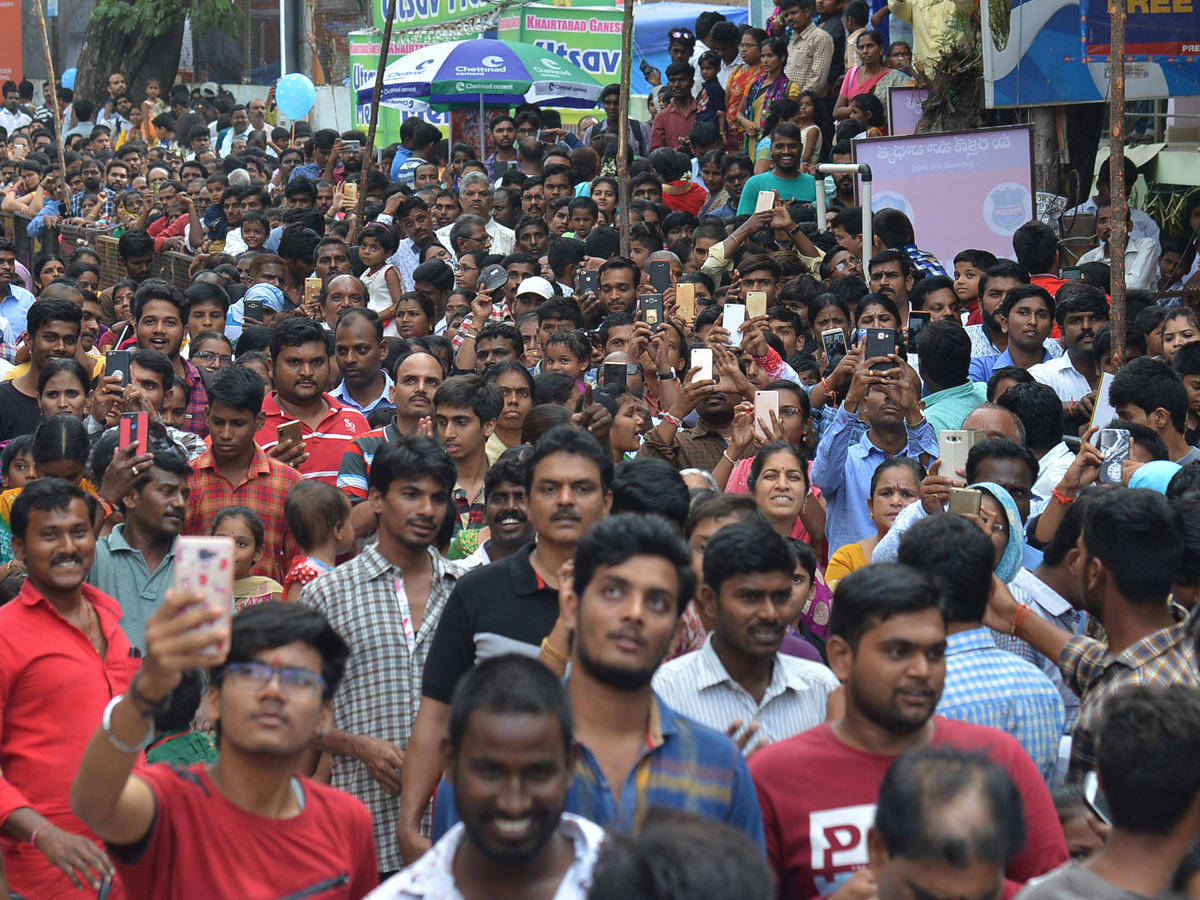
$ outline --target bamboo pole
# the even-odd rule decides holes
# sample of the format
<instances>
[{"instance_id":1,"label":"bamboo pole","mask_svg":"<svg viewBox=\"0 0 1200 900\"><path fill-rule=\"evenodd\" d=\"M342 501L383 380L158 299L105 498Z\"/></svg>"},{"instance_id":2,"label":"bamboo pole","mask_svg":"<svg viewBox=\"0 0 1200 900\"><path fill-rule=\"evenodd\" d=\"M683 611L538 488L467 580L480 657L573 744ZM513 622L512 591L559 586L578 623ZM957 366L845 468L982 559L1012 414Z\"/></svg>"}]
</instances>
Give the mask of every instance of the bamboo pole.
<instances>
[{"instance_id":1,"label":"bamboo pole","mask_svg":"<svg viewBox=\"0 0 1200 900\"><path fill-rule=\"evenodd\" d=\"M1110 201L1112 213L1110 240L1111 306L1112 357L1114 369L1119 369L1125 362L1126 296L1125 252L1127 243L1128 187L1125 182L1124 153L1126 79L1125 74L1125 37L1127 10L1126 0L1110 0L1111 31L1110 67L1112 91L1110 101L1111 142L1110 147Z\"/></svg>"},{"instance_id":2,"label":"bamboo pole","mask_svg":"<svg viewBox=\"0 0 1200 900\"><path fill-rule=\"evenodd\" d=\"M618 220L621 255L628 258L630 253L630 218L629 213L630 197L628 164L627 160L629 149L629 112L631 96L633 14L633 0L624 0L618 128L617 174L619 207Z\"/></svg>"},{"instance_id":3,"label":"bamboo pole","mask_svg":"<svg viewBox=\"0 0 1200 900\"><path fill-rule=\"evenodd\" d=\"M48 77L54 91L54 103L56 126L61 131L62 125L59 120L57 101L57 78L55 73L53 59L51 54L45 13L42 0L35 0L44 52L46 59ZM61 191L63 195L59 202L66 202L67 194L67 177L65 161L65 155L62 144L62 135L58 134L59 149L58 156L62 181ZM66 211L60 209L60 214Z\"/></svg>"},{"instance_id":4,"label":"bamboo pole","mask_svg":"<svg viewBox=\"0 0 1200 900\"><path fill-rule=\"evenodd\" d=\"M365 206L367 177L375 163L374 145L379 115L381 94L396 10L396 0L389 0L383 34L373 93L369 127L366 146L364 152L357 201L355 211L355 233L360 229Z\"/></svg>"}]
</instances>

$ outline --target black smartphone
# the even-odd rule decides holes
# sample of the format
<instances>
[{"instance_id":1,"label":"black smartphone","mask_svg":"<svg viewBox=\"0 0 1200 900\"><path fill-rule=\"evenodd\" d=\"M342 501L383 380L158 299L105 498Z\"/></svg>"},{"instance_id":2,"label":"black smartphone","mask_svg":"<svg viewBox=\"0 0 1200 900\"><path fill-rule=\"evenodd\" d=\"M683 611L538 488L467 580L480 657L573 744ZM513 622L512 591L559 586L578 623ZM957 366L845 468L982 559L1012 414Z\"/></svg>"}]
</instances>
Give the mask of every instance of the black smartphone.
<instances>
[{"instance_id":1,"label":"black smartphone","mask_svg":"<svg viewBox=\"0 0 1200 900\"><path fill-rule=\"evenodd\" d=\"M869 328L867 332L864 358L869 359L889 356L896 353L896 333L894 329L880 328ZM892 369L896 365L892 360L872 365L872 371L880 372Z\"/></svg>"},{"instance_id":2,"label":"black smartphone","mask_svg":"<svg viewBox=\"0 0 1200 900\"><path fill-rule=\"evenodd\" d=\"M659 293L664 293L670 286L670 280L671 276L670 263L668 260L654 260L649 262L648 267L649 281L654 290Z\"/></svg>"},{"instance_id":3,"label":"black smartphone","mask_svg":"<svg viewBox=\"0 0 1200 900\"><path fill-rule=\"evenodd\" d=\"M243 315L244 319L253 319L261 322L263 306L261 299L243 299Z\"/></svg>"},{"instance_id":4,"label":"black smartphone","mask_svg":"<svg viewBox=\"0 0 1200 900\"><path fill-rule=\"evenodd\" d=\"M514 167L514 163L510 161L497 160L494 164L494 174L497 179L506 174L510 169Z\"/></svg>"},{"instance_id":5,"label":"black smartphone","mask_svg":"<svg viewBox=\"0 0 1200 900\"><path fill-rule=\"evenodd\" d=\"M627 364L603 364L601 370L601 386L606 386L612 384L617 384L623 387L627 387L627 374L628 376Z\"/></svg>"},{"instance_id":6,"label":"black smartphone","mask_svg":"<svg viewBox=\"0 0 1200 900\"><path fill-rule=\"evenodd\" d=\"M593 269L579 269L577 273L577 292L582 293L591 292L598 293L599 281L598 271Z\"/></svg>"},{"instance_id":7,"label":"black smartphone","mask_svg":"<svg viewBox=\"0 0 1200 900\"><path fill-rule=\"evenodd\" d=\"M127 350L114 350L106 352L105 374L109 376L116 375L121 376L123 386L130 384L130 375L131 353Z\"/></svg>"},{"instance_id":8,"label":"black smartphone","mask_svg":"<svg viewBox=\"0 0 1200 900\"><path fill-rule=\"evenodd\" d=\"M1082 280L1082 268L1077 266L1075 267L1062 267L1059 271L1059 278L1066 280Z\"/></svg>"},{"instance_id":9,"label":"black smartphone","mask_svg":"<svg viewBox=\"0 0 1200 900\"><path fill-rule=\"evenodd\" d=\"M644 77L648 79L653 69L651 65L644 57L639 64L639 68Z\"/></svg>"},{"instance_id":10,"label":"black smartphone","mask_svg":"<svg viewBox=\"0 0 1200 900\"><path fill-rule=\"evenodd\" d=\"M639 306L641 319L653 328L664 321L664 308L663 297L661 293L650 293L641 295Z\"/></svg>"},{"instance_id":11,"label":"black smartphone","mask_svg":"<svg viewBox=\"0 0 1200 900\"><path fill-rule=\"evenodd\" d=\"M914 353L917 349L917 336L924 327L930 323L931 319L931 315L929 312L910 310L908 326L908 348Z\"/></svg>"}]
</instances>

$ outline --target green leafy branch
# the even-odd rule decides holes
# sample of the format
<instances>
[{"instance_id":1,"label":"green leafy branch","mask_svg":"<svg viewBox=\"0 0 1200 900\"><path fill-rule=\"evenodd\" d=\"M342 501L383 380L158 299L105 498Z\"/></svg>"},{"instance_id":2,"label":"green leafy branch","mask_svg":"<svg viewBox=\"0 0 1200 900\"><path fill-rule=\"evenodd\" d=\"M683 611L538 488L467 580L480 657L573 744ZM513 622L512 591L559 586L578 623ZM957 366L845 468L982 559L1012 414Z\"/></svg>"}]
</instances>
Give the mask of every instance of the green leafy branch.
<instances>
[{"instance_id":1,"label":"green leafy branch","mask_svg":"<svg viewBox=\"0 0 1200 900\"><path fill-rule=\"evenodd\" d=\"M175 0L98 0L93 10L93 18L108 20L115 27L128 34L141 34L149 38L164 36L184 16L190 17L193 29L202 34L216 28L235 35L241 24L242 14L236 5L225 0L193 0L182 4Z\"/></svg>"}]
</instances>

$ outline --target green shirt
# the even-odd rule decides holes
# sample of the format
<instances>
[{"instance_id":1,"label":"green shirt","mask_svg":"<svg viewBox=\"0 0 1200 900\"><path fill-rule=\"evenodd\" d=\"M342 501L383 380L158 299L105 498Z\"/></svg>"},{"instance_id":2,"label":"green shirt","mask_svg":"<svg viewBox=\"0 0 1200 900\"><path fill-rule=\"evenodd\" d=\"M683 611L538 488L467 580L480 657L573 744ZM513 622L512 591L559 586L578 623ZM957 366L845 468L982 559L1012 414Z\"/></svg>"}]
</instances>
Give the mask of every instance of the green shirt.
<instances>
[{"instance_id":1,"label":"green shirt","mask_svg":"<svg viewBox=\"0 0 1200 900\"><path fill-rule=\"evenodd\" d=\"M747 180L742 192L737 211L738 216L754 213L760 191L769 190L776 190L780 197L790 202L795 201L814 203L816 198L816 182L812 175L802 173L792 179L781 179L771 170L753 176Z\"/></svg>"},{"instance_id":2,"label":"green shirt","mask_svg":"<svg viewBox=\"0 0 1200 900\"><path fill-rule=\"evenodd\" d=\"M923 398L925 416L936 434L944 430L956 430L961 428L964 420L969 413L986 401L987 387L985 383L969 381L962 385L933 393Z\"/></svg>"},{"instance_id":3,"label":"green shirt","mask_svg":"<svg viewBox=\"0 0 1200 900\"><path fill-rule=\"evenodd\" d=\"M171 731L163 732L146 751L146 763L171 763L184 767L197 763L210 763L218 760L218 752L208 735L189 729L179 729Z\"/></svg>"},{"instance_id":4,"label":"green shirt","mask_svg":"<svg viewBox=\"0 0 1200 900\"><path fill-rule=\"evenodd\" d=\"M132 645L144 652L146 623L166 597L165 593L173 584L173 552L168 552L153 573L150 572L142 552L131 547L123 536L124 524L119 524L107 535L96 541L94 561L86 581L118 601L123 613L120 624Z\"/></svg>"}]
</instances>

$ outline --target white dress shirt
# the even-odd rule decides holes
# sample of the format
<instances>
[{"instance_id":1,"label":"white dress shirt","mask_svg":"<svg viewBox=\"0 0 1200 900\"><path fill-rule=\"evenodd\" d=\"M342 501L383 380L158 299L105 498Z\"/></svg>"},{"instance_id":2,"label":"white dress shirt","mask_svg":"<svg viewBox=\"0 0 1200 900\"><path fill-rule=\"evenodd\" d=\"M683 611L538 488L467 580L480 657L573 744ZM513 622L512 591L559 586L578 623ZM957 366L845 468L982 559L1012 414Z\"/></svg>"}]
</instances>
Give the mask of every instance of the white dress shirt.
<instances>
[{"instance_id":1,"label":"white dress shirt","mask_svg":"<svg viewBox=\"0 0 1200 900\"><path fill-rule=\"evenodd\" d=\"M456 884L453 866L458 849L465 837L465 826L459 821L421 858L386 881L367 896L367 900L464 900ZM586 900L592 879L592 871L605 834L601 827L579 816L564 812L559 822L557 832L571 839L575 849L574 861L559 885L552 900Z\"/></svg>"},{"instance_id":2,"label":"white dress shirt","mask_svg":"<svg viewBox=\"0 0 1200 900\"><path fill-rule=\"evenodd\" d=\"M1127 289L1135 289L1157 291L1157 287L1159 272L1158 265L1160 250L1158 243L1150 238L1131 238L1127 243L1125 254L1125 281ZM1081 255L1078 260L1079 265L1093 261L1111 265L1111 260L1107 245L1103 244Z\"/></svg>"},{"instance_id":3,"label":"white dress shirt","mask_svg":"<svg viewBox=\"0 0 1200 900\"><path fill-rule=\"evenodd\" d=\"M1130 238L1152 238L1156 244L1160 243L1160 228L1149 215L1129 205L1129 210L1132 221L1132 227L1130 231ZM1095 214L1099 207L1096 196L1092 196L1087 201L1064 213L1067 217L1078 214Z\"/></svg>"},{"instance_id":4,"label":"white dress shirt","mask_svg":"<svg viewBox=\"0 0 1200 900\"><path fill-rule=\"evenodd\" d=\"M1028 370L1035 380L1052 387L1064 403L1068 403L1079 400L1093 390L1089 382L1073 365L1068 353L1058 358L1033 366Z\"/></svg>"},{"instance_id":5,"label":"white dress shirt","mask_svg":"<svg viewBox=\"0 0 1200 900\"><path fill-rule=\"evenodd\" d=\"M506 256L512 253L515 247L515 235L514 231L500 224L494 218L490 218L485 229L492 239L492 245L488 253ZM457 253L450 241L450 232L453 227L454 222L434 231L440 244L449 251L455 260L457 260Z\"/></svg>"},{"instance_id":6,"label":"white dress shirt","mask_svg":"<svg viewBox=\"0 0 1200 900\"><path fill-rule=\"evenodd\" d=\"M760 723L759 741L772 743L797 735L823 722L826 716L827 695L839 686L839 681L827 667L812 661L777 653L770 683L760 702L755 701L747 691L729 675L712 646L713 636L710 632L701 649L683 655L663 664L653 677L653 689L672 710L707 727L723 732L736 720Z\"/></svg>"}]
</instances>

